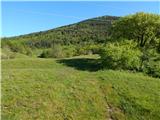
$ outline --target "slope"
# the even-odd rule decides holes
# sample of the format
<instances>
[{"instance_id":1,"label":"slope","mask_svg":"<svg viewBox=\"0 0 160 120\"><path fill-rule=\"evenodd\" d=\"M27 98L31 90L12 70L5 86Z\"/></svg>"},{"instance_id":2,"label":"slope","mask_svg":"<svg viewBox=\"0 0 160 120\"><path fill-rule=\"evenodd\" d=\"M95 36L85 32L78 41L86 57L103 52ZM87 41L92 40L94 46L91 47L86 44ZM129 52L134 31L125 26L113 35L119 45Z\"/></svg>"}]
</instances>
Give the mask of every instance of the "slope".
<instances>
[{"instance_id":1,"label":"slope","mask_svg":"<svg viewBox=\"0 0 160 120\"><path fill-rule=\"evenodd\" d=\"M76 45L79 44L98 43L100 43L104 42L109 34L108 29L110 28L111 24L113 21L118 19L118 17L110 16L101 16L103 17L99 17L82 21L77 23L49 30L45 31L38 32L24 35L6 38L3 38L2 41L2 47L6 46L7 45L11 47L16 46L15 44L22 44L28 46L32 48L48 48L55 44L69 45L70 44Z\"/></svg>"},{"instance_id":2,"label":"slope","mask_svg":"<svg viewBox=\"0 0 160 120\"><path fill-rule=\"evenodd\" d=\"M125 71L114 71L110 70L98 71L90 71L89 67L95 67L94 61L98 60L93 57L82 56L78 58L62 59L44 59L32 58L18 59L2 60L2 119L9 120L13 119L34 120L38 119L43 120L43 119L48 120L94 120L140 120L159 120L160 118L159 111L160 113L160 95L159 97L160 89L160 83L159 79L149 77L139 73L132 73ZM86 65L88 69L83 70L83 66L78 65L82 63Z\"/></svg>"}]
</instances>

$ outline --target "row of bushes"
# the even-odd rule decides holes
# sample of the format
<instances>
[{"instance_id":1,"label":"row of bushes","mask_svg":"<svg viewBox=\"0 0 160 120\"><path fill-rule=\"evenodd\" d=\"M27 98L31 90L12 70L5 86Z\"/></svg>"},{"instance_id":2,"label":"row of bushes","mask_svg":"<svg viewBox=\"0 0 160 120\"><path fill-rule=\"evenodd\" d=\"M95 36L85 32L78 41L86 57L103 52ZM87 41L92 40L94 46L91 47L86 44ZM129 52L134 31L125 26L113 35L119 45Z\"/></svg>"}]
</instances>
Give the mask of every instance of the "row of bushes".
<instances>
[{"instance_id":1,"label":"row of bushes","mask_svg":"<svg viewBox=\"0 0 160 120\"><path fill-rule=\"evenodd\" d=\"M122 69L129 70L142 71L146 73L156 77L160 77L160 55L155 49L143 50L137 47L137 43L133 41L125 40L126 41L119 42L109 43L101 50L100 54L102 62L102 66L105 68L112 69Z\"/></svg>"},{"instance_id":2,"label":"row of bushes","mask_svg":"<svg viewBox=\"0 0 160 120\"><path fill-rule=\"evenodd\" d=\"M67 46L55 45L53 46L52 47L52 48L45 50L41 53L39 57L44 58L57 58L70 57L82 55L97 54L99 53L100 47L102 45L94 45L78 46L71 46L73 45Z\"/></svg>"},{"instance_id":3,"label":"row of bushes","mask_svg":"<svg viewBox=\"0 0 160 120\"><path fill-rule=\"evenodd\" d=\"M69 57L81 55L96 54L99 52L99 49L101 45L100 44L98 45L91 44L85 45L81 46L83 45L73 45L63 46L59 44L56 44L51 47L52 48L41 49L31 48L22 43L11 41L13 42L5 42L8 44L2 45L2 49L6 49L10 51L15 53L19 53L29 56L35 56L37 55L42 58L58 58ZM36 51L38 51L36 50L41 51L40 55L34 52Z\"/></svg>"}]
</instances>

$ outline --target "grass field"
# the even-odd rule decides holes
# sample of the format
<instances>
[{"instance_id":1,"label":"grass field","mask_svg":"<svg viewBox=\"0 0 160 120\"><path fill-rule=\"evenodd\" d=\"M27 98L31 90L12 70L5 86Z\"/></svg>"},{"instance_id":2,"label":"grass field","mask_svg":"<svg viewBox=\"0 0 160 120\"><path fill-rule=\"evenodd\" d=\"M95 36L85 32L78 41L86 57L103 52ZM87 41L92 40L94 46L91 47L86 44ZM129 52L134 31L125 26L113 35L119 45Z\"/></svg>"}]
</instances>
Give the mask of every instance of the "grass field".
<instances>
[{"instance_id":1,"label":"grass field","mask_svg":"<svg viewBox=\"0 0 160 120\"><path fill-rule=\"evenodd\" d=\"M132 73L125 71L101 70L98 64L98 60L91 57L90 58L82 56L84 57L79 57L67 59L51 59L29 58L23 58L6 60L2 60L2 119L5 120L126 120L160 120L160 79L152 78L147 76L140 73Z\"/></svg>"}]
</instances>

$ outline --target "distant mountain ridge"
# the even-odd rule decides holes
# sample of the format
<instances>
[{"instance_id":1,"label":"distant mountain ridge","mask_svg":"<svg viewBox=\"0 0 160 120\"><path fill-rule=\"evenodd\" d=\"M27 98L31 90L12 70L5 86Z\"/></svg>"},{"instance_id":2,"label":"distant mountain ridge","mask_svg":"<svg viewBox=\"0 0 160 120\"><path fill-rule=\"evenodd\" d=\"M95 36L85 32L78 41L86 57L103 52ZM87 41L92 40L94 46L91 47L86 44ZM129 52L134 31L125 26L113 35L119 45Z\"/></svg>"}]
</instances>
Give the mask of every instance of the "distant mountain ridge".
<instances>
[{"instance_id":1,"label":"distant mountain ridge","mask_svg":"<svg viewBox=\"0 0 160 120\"><path fill-rule=\"evenodd\" d=\"M100 43L107 39L107 37L109 34L108 30L111 26L111 23L119 18L120 17L110 16L101 16L103 17L98 17L90 19L85 20L80 22L64 26L53 29L48 30L44 31L37 32L24 35L22 35L14 37L3 38L2 40L9 40L16 41L22 43L31 47L42 48L51 47L52 44L58 44L67 45L71 44L90 43Z\"/></svg>"}]
</instances>

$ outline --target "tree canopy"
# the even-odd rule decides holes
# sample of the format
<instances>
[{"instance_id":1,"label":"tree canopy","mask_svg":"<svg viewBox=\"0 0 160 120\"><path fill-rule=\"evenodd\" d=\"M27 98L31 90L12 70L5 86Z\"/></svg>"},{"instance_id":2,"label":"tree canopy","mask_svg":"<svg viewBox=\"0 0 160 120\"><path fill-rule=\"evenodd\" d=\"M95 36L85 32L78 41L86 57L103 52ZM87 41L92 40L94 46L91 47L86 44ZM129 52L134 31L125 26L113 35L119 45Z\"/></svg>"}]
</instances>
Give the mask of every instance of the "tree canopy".
<instances>
[{"instance_id":1,"label":"tree canopy","mask_svg":"<svg viewBox=\"0 0 160 120\"><path fill-rule=\"evenodd\" d=\"M130 15L123 17L118 20L114 22L111 31L112 37L117 39L118 38L123 38L131 40L132 39L138 42L138 45L141 47L143 47L150 44L151 45L153 45L158 44L158 40L160 39L156 39L160 37L160 15L153 14L140 12L133 15Z\"/></svg>"}]
</instances>

